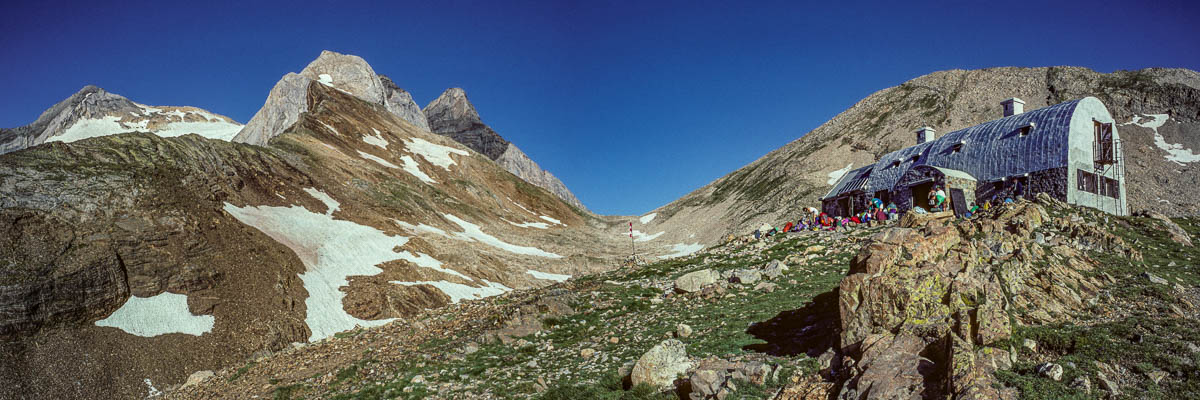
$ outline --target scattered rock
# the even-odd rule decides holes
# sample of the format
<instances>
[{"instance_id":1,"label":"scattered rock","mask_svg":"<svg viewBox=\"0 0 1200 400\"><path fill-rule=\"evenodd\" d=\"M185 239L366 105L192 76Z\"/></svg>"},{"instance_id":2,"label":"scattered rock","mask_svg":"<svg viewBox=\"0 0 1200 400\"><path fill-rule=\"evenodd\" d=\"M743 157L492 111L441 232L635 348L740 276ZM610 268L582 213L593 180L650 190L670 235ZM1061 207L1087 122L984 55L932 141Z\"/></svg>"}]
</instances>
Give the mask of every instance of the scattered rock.
<instances>
[{"instance_id":1,"label":"scattered rock","mask_svg":"<svg viewBox=\"0 0 1200 400\"><path fill-rule=\"evenodd\" d=\"M614 344L618 344L620 340L619 338L614 336L609 338L609 343Z\"/></svg>"},{"instance_id":2,"label":"scattered rock","mask_svg":"<svg viewBox=\"0 0 1200 400\"><path fill-rule=\"evenodd\" d=\"M1099 388L1109 392L1110 396L1116 397L1122 395L1118 385L1107 377L1103 371L1097 371L1097 377Z\"/></svg>"},{"instance_id":3,"label":"scattered rock","mask_svg":"<svg viewBox=\"0 0 1200 400\"><path fill-rule=\"evenodd\" d=\"M1079 376L1070 383L1069 387L1079 390L1087 394L1091 394L1091 381L1085 376Z\"/></svg>"},{"instance_id":4,"label":"scattered rock","mask_svg":"<svg viewBox=\"0 0 1200 400\"><path fill-rule=\"evenodd\" d=\"M479 347L476 343L472 342L468 342L464 347L463 349L463 353L466 354L472 354L478 351Z\"/></svg>"},{"instance_id":5,"label":"scattered rock","mask_svg":"<svg viewBox=\"0 0 1200 400\"><path fill-rule=\"evenodd\" d=\"M1037 352L1038 346L1037 342L1031 339L1024 339L1022 345L1026 349L1030 352L1035 353Z\"/></svg>"},{"instance_id":6,"label":"scattered rock","mask_svg":"<svg viewBox=\"0 0 1200 400\"><path fill-rule=\"evenodd\" d=\"M1187 345L1188 349L1193 353L1200 353L1200 346L1199 346L1194 343L1188 342Z\"/></svg>"},{"instance_id":7,"label":"scattered rock","mask_svg":"<svg viewBox=\"0 0 1200 400\"><path fill-rule=\"evenodd\" d=\"M1170 283L1166 280L1162 278L1148 272L1145 272L1140 275L1144 278L1148 279L1152 283L1156 284L1169 285Z\"/></svg>"},{"instance_id":8,"label":"scattered rock","mask_svg":"<svg viewBox=\"0 0 1200 400\"><path fill-rule=\"evenodd\" d=\"M731 280L737 282L745 284L751 284L761 279L761 275L758 271L746 269L740 269L734 271L731 277Z\"/></svg>"},{"instance_id":9,"label":"scattered rock","mask_svg":"<svg viewBox=\"0 0 1200 400\"><path fill-rule=\"evenodd\" d=\"M1045 377L1058 381L1062 379L1063 369L1061 365L1053 363L1046 363L1041 365L1037 369L1038 373Z\"/></svg>"},{"instance_id":10,"label":"scattered rock","mask_svg":"<svg viewBox=\"0 0 1200 400\"><path fill-rule=\"evenodd\" d=\"M416 375L409 381L413 384L422 384L426 382L425 376L421 375Z\"/></svg>"},{"instance_id":11,"label":"scattered rock","mask_svg":"<svg viewBox=\"0 0 1200 400\"><path fill-rule=\"evenodd\" d=\"M686 324L681 323L677 325L675 335L679 338L687 338L691 336L693 332L693 330L690 326Z\"/></svg>"},{"instance_id":12,"label":"scattered rock","mask_svg":"<svg viewBox=\"0 0 1200 400\"><path fill-rule=\"evenodd\" d=\"M209 379L215 375L213 371L209 370L201 370L193 373L188 377L186 381L180 388L186 388L197 385Z\"/></svg>"},{"instance_id":13,"label":"scattered rock","mask_svg":"<svg viewBox=\"0 0 1200 400\"><path fill-rule=\"evenodd\" d=\"M1146 376L1153 382L1157 385L1165 378L1167 377L1168 373L1158 370L1146 372Z\"/></svg>"},{"instance_id":14,"label":"scattered rock","mask_svg":"<svg viewBox=\"0 0 1200 400\"><path fill-rule=\"evenodd\" d=\"M767 282L759 282L754 288L754 290L759 291L770 293L774 291L777 287L777 285L773 283Z\"/></svg>"},{"instance_id":15,"label":"scattered rock","mask_svg":"<svg viewBox=\"0 0 1200 400\"><path fill-rule=\"evenodd\" d=\"M778 260L774 260L762 269L762 275L769 279L775 279L781 276L788 268L787 266Z\"/></svg>"},{"instance_id":16,"label":"scattered rock","mask_svg":"<svg viewBox=\"0 0 1200 400\"><path fill-rule=\"evenodd\" d=\"M696 400L709 399L718 397L718 393L724 388L728 377L723 371L705 370L698 370L689 377L692 391L689 395L689 399Z\"/></svg>"},{"instance_id":17,"label":"scattered rock","mask_svg":"<svg viewBox=\"0 0 1200 400\"><path fill-rule=\"evenodd\" d=\"M595 350L590 348L585 348L580 351L580 356L583 358L590 358L595 354Z\"/></svg>"},{"instance_id":18,"label":"scattered rock","mask_svg":"<svg viewBox=\"0 0 1200 400\"><path fill-rule=\"evenodd\" d=\"M676 377L687 372L692 365L687 356L685 345L677 339L667 339L652 348L640 357L634 366L631 373L631 381L634 386L644 383L660 389L667 389L671 388Z\"/></svg>"},{"instance_id":19,"label":"scattered rock","mask_svg":"<svg viewBox=\"0 0 1200 400\"><path fill-rule=\"evenodd\" d=\"M1170 235L1171 239L1177 243L1189 246L1193 245L1190 237L1185 230L1166 216L1158 212L1150 211L1147 216L1154 219L1159 220Z\"/></svg>"},{"instance_id":20,"label":"scattered rock","mask_svg":"<svg viewBox=\"0 0 1200 400\"><path fill-rule=\"evenodd\" d=\"M674 283L675 290L682 293L691 293L699 291L706 286L711 285L718 279L718 275L710 269L704 269L686 274L676 279Z\"/></svg>"}]
</instances>

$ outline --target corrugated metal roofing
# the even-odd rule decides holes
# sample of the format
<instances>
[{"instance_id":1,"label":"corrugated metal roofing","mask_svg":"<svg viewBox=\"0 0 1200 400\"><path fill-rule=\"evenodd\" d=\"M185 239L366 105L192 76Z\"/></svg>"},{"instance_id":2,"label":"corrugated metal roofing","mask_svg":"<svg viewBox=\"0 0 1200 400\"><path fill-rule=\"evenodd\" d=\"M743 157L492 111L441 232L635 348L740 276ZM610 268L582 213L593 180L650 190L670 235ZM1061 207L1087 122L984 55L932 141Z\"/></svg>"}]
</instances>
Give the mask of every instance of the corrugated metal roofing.
<instances>
[{"instance_id":1,"label":"corrugated metal roofing","mask_svg":"<svg viewBox=\"0 0 1200 400\"><path fill-rule=\"evenodd\" d=\"M928 165L962 171L983 182L1067 165L1071 116L1082 98L999 119L949 133L932 141L892 152L882 157L873 167L866 184L858 187L866 192L891 189L909 169L917 165ZM849 192L847 182L853 174L847 174L825 198L830 198ZM1027 136L1020 136L1020 128L1033 124L1033 128Z\"/></svg>"},{"instance_id":2,"label":"corrugated metal roofing","mask_svg":"<svg viewBox=\"0 0 1200 400\"><path fill-rule=\"evenodd\" d=\"M832 197L838 195L851 192L862 188L866 183L874 166L875 165L871 164L848 172L841 178L827 194L824 198Z\"/></svg>"}]
</instances>

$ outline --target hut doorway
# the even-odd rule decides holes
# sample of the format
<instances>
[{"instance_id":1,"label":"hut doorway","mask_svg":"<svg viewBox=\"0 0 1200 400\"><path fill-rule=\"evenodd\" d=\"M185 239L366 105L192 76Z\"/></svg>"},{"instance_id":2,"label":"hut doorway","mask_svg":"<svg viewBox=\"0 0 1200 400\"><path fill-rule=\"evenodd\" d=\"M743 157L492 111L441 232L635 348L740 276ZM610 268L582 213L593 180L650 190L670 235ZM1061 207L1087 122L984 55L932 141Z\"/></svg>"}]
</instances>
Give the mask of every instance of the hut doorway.
<instances>
[{"instance_id":1,"label":"hut doorway","mask_svg":"<svg viewBox=\"0 0 1200 400\"><path fill-rule=\"evenodd\" d=\"M935 183L931 180L926 182L911 186L912 203L914 207L920 207L928 211L930 210L932 205L929 202L928 197Z\"/></svg>"},{"instance_id":2,"label":"hut doorway","mask_svg":"<svg viewBox=\"0 0 1200 400\"><path fill-rule=\"evenodd\" d=\"M850 197L844 197L838 200L838 206L840 213L839 217L849 216L854 213L852 198Z\"/></svg>"}]
</instances>

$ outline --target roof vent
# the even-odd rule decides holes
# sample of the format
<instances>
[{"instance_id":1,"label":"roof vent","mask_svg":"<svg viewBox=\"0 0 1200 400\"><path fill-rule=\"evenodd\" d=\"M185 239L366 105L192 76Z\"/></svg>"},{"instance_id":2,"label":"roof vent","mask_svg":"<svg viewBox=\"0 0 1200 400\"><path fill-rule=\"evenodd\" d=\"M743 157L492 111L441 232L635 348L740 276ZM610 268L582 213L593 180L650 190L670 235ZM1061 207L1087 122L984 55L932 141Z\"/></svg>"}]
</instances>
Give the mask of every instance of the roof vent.
<instances>
[{"instance_id":1,"label":"roof vent","mask_svg":"<svg viewBox=\"0 0 1200 400\"><path fill-rule=\"evenodd\" d=\"M1014 97L1005 100L1001 102L1004 112L1004 117L1010 116L1023 113L1023 107L1025 102L1018 98Z\"/></svg>"},{"instance_id":2,"label":"roof vent","mask_svg":"<svg viewBox=\"0 0 1200 400\"><path fill-rule=\"evenodd\" d=\"M916 144L921 144L933 141L935 138L936 132L934 128L926 126L915 131L917 136Z\"/></svg>"}]
</instances>

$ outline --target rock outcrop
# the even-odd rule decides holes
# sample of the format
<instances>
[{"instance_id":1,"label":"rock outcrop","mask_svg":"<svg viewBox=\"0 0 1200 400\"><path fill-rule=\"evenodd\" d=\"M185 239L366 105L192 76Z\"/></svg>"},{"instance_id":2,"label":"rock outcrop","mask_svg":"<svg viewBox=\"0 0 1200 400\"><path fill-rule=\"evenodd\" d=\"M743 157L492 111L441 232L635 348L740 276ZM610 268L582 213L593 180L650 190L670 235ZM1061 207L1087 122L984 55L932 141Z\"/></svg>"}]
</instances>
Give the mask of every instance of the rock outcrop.
<instances>
[{"instance_id":1,"label":"rock outcrop","mask_svg":"<svg viewBox=\"0 0 1200 400\"><path fill-rule=\"evenodd\" d=\"M573 206L584 209L582 204L557 177L542 168L518 148L481 121L480 116L462 88L452 88L446 90L436 99L427 105L423 110L432 131L449 137L477 151L495 161L508 171L526 181L549 191Z\"/></svg>"},{"instance_id":2,"label":"rock outcrop","mask_svg":"<svg viewBox=\"0 0 1200 400\"><path fill-rule=\"evenodd\" d=\"M667 339L652 348L638 359L631 372L631 381L633 385L646 384L656 388L666 389L672 387L676 379L687 372L693 365L686 353L685 345L677 339Z\"/></svg>"},{"instance_id":3,"label":"rock outcrop","mask_svg":"<svg viewBox=\"0 0 1200 400\"><path fill-rule=\"evenodd\" d=\"M0 129L0 154L22 149L53 141L70 142L95 137L132 132L147 132L167 137L196 133L206 137L229 141L243 126L229 118L192 107L148 106L136 103L124 97L89 84L66 99L49 108L31 124L13 129Z\"/></svg>"},{"instance_id":4,"label":"rock outcrop","mask_svg":"<svg viewBox=\"0 0 1200 400\"><path fill-rule=\"evenodd\" d=\"M307 93L311 80L295 73L287 73L271 90L264 105L250 120L232 141L237 142L265 146L269 140L293 125L297 122L301 113L307 111Z\"/></svg>"},{"instance_id":5,"label":"rock outcrop","mask_svg":"<svg viewBox=\"0 0 1200 400\"><path fill-rule=\"evenodd\" d=\"M847 277L841 281L839 291L841 353L851 358L839 375L844 378L839 399L944 397L963 398L1015 398L1013 391L996 389L995 371L1011 367L1009 341L1013 328L1012 323L1039 324L1061 321L1086 306L1084 300L1097 294L1104 282L1084 274L1095 264L1084 252L1088 250L1102 250L1138 259L1139 254L1118 237L1088 225L1077 224L1065 218L1052 219L1041 204L1024 201L995 209L986 217L954 223L950 214L907 215L898 227L875 234L854 259ZM1044 230L1055 237L1046 244L1038 244L1033 237ZM1040 201L1053 202L1043 195Z\"/></svg>"}]
</instances>

